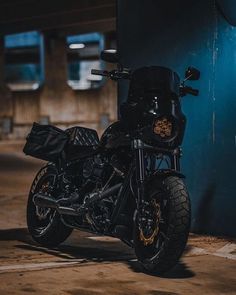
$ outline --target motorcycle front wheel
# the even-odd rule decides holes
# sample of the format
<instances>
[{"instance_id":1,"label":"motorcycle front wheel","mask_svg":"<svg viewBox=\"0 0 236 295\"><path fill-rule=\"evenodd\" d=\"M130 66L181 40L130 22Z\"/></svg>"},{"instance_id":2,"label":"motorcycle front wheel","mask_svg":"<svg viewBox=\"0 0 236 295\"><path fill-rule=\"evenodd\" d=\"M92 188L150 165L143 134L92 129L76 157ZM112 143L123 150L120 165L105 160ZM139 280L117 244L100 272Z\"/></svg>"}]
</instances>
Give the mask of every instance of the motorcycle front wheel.
<instances>
[{"instance_id":1,"label":"motorcycle front wheel","mask_svg":"<svg viewBox=\"0 0 236 295\"><path fill-rule=\"evenodd\" d=\"M158 206L158 219L155 230L151 238L147 237L145 238L141 232L140 226L136 216L134 227L134 247L137 258L146 272L162 274L168 271L177 264L185 248L187 241L190 228L191 212L189 196L183 180L175 176L170 176L161 180L157 179L150 184L148 193L153 206Z\"/></svg>"}]
</instances>

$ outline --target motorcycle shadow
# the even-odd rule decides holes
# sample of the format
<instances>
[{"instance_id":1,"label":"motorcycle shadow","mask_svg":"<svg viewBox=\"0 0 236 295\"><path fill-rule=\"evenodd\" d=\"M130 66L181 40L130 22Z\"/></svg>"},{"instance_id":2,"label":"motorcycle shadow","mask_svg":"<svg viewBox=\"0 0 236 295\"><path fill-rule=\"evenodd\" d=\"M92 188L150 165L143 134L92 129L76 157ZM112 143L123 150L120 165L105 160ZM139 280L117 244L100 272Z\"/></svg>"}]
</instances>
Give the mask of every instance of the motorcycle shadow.
<instances>
[{"instance_id":1,"label":"motorcycle shadow","mask_svg":"<svg viewBox=\"0 0 236 295\"><path fill-rule=\"evenodd\" d=\"M144 273L150 276L163 278L170 279L184 279L191 278L195 276L195 274L187 265L187 264L182 261L179 261L176 266L166 273L162 274L155 273L145 272L141 266L138 262L139 261L129 261L129 267L135 272L140 273Z\"/></svg>"},{"instance_id":2,"label":"motorcycle shadow","mask_svg":"<svg viewBox=\"0 0 236 295\"><path fill-rule=\"evenodd\" d=\"M142 273L144 272L137 260L133 250L121 242L120 240L111 238L104 237L104 239L87 233L76 231L66 242L55 248L47 248L39 245L32 241L30 236L26 228L15 228L17 229L4 230L0 230L0 241L16 241L23 242L20 244L13 243L15 248L32 251L56 257L63 261L75 261L79 264L98 263L106 263L121 262L127 264L131 270L138 273ZM147 274L149 275L167 278L179 279L192 277L195 275L184 262L179 262L173 269L164 275L154 274Z\"/></svg>"},{"instance_id":3,"label":"motorcycle shadow","mask_svg":"<svg viewBox=\"0 0 236 295\"><path fill-rule=\"evenodd\" d=\"M63 243L57 247L49 248L44 247L38 244L32 240L26 228L16 228L12 229L8 229L0 230L0 241L12 241L13 245L11 246L21 249L30 250L30 251L43 253L63 259L68 260L81 260L81 262L106 262L125 261L131 259L135 259L135 256L133 250L121 242L120 240L107 237L101 237L105 239L104 240L94 235L87 233L78 231L74 231L71 237L69 238ZM17 241L21 242L20 244L14 243Z\"/></svg>"}]
</instances>

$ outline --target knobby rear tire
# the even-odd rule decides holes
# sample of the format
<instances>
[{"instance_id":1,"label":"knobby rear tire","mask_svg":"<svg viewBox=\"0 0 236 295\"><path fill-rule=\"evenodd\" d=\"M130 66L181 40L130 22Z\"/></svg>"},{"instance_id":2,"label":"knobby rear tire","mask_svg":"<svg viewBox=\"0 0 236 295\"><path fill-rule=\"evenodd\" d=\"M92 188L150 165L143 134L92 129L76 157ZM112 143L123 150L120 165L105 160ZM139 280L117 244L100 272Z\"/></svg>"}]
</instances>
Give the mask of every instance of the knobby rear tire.
<instances>
[{"instance_id":1,"label":"knobby rear tire","mask_svg":"<svg viewBox=\"0 0 236 295\"><path fill-rule=\"evenodd\" d=\"M41 169L37 174L32 184L29 194L27 208L27 222L28 230L30 234L34 241L35 241L41 245L47 247L53 247L57 246L68 238L72 231L72 228L65 226L62 222L58 213L54 211L54 215L51 222L50 226L43 231L39 232L37 225L39 222L38 218L36 214L36 207L33 202L33 197L35 193L39 190L44 180L49 175L55 175L55 183L57 180L57 168L53 165L47 165ZM53 184L56 186L56 183Z\"/></svg>"}]
</instances>

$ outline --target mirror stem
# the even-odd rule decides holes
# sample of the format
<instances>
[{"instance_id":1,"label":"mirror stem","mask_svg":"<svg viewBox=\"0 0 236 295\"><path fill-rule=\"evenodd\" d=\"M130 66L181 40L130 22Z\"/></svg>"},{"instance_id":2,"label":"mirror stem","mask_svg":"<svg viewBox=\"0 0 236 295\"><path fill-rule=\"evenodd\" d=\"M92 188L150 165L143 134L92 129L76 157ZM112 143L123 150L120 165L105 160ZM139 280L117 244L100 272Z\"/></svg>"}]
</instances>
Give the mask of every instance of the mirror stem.
<instances>
[{"instance_id":1,"label":"mirror stem","mask_svg":"<svg viewBox=\"0 0 236 295\"><path fill-rule=\"evenodd\" d=\"M186 78L182 81L184 82L186 81L193 76L193 74L190 75Z\"/></svg>"},{"instance_id":2,"label":"mirror stem","mask_svg":"<svg viewBox=\"0 0 236 295\"><path fill-rule=\"evenodd\" d=\"M123 70L123 65L120 63L118 63L117 66L118 70L122 72Z\"/></svg>"}]
</instances>

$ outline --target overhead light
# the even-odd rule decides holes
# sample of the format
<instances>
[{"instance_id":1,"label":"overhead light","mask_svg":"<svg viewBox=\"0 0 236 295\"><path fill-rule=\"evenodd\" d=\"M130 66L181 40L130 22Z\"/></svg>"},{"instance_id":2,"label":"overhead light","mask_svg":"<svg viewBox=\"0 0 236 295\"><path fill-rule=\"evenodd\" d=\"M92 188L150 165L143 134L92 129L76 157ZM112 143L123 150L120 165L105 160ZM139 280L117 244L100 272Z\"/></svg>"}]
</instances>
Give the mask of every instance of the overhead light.
<instances>
[{"instance_id":1,"label":"overhead light","mask_svg":"<svg viewBox=\"0 0 236 295\"><path fill-rule=\"evenodd\" d=\"M69 45L69 48L72 49L81 49L85 47L85 44L83 43L73 43Z\"/></svg>"}]
</instances>

